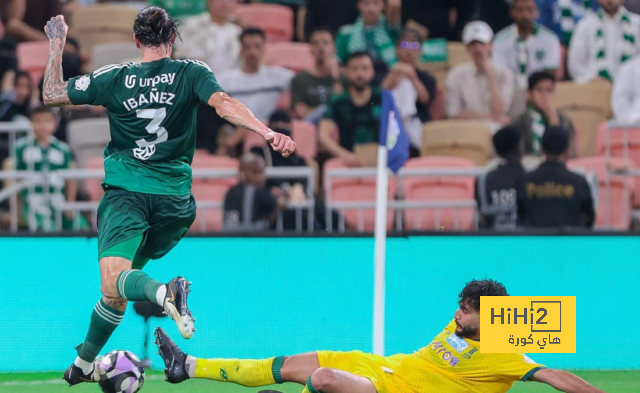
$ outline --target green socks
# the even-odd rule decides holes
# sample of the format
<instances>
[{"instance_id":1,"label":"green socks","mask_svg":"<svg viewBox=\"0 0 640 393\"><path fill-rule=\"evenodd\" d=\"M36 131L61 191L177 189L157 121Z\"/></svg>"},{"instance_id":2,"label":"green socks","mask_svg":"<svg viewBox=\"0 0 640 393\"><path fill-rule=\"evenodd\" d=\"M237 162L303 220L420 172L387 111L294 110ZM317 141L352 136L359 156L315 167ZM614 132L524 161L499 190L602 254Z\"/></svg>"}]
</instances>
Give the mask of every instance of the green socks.
<instances>
[{"instance_id":1,"label":"green socks","mask_svg":"<svg viewBox=\"0 0 640 393\"><path fill-rule=\"evenodd\" d=\"M91 316L91 321L88 333L83 344L77 347L78 355L82 360L92 363L121 321L124 315L124 311L115 310L104 303L102 298L96 305Z\"/></svg>"},{"instance_id":2,"label":"green socks","mask_svg":"<svg viewBox=\"0 0 640 393\"><path fill-rule=\"evenodd\" d=\"M157 304L163 306L162 299L158 299L160 297L164 298L164 296L157 296L159 289L165 285L153 279L143 272L139 270L131 269L133 270L126 270L121 272L116 282L117 291L120 297L127 300L138 301L148 300Z\"/></svg>"}]
</instances>

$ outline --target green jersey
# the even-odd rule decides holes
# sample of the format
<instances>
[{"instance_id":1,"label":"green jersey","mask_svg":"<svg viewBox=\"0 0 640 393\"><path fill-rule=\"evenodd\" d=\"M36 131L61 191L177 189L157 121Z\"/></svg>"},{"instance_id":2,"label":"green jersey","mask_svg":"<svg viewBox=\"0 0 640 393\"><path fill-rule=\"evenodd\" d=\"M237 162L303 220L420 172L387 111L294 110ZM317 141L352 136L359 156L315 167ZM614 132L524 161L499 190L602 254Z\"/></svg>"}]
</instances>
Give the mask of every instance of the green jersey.
<instances>
[{"instance_id":1,"label":"green jersey","mask_svg":"<svg viewBox=\"0 0 640 393\"><path fill-rule=\"evenodd\" d=\"M23 191L20 195L22 201L21 216L31 230L40 230L51 231L57 229L71 229L73 223L63 215L62 219L63 228L55 228L56 215L60 206L65 202L66 196L65 181L55 174L57 170L71 169L73 161L71 150L67 144L58 140L54 136L50 137L48 146L40 145L32 135L18 140L16 146L16 161L15 166L17 170L26 170L41 173L46 173L50 176L38 177L34 185ZM86 228L86 222L78 216L78 228Z\"/></svg>"},{"instance_id":2,"label":"green jersey","mask_svg":"<svg viewBox=\"0 0 640 393\"><path fill-rule=\"evenodd\" d=\"M201 103L207 103L211 95L222 90L210 68L200 61L186 60L173 61L167 57L153 62L117 64L105 66L89 74L69 79L68 93L71 103L75 105L85 104L105 106L108 110L111 139L105 150L105 188L112 187L141 193L165 195L184 195L190 192L192 179L190 166L195 148L197 107Z\"/></svg>"}]
</instances>

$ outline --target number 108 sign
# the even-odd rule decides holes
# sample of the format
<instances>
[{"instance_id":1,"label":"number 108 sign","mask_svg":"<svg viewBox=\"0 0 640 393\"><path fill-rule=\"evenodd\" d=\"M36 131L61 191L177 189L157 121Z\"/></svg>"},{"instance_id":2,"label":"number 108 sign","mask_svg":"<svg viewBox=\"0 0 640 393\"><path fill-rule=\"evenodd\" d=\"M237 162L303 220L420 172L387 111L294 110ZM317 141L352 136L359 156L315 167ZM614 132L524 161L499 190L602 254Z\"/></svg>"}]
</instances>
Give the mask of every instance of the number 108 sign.
<instances>
[{"instance_id":1,"label":"number 108 sign","mask_svg":"<svg viewBox=\"0 0 640 393\"><path fill-rule=\"evenodd\" d=\"M576 353L576 296L482 296L480 303L480 326L481 336L480 353Z\"/></svg>"}]
</instances>

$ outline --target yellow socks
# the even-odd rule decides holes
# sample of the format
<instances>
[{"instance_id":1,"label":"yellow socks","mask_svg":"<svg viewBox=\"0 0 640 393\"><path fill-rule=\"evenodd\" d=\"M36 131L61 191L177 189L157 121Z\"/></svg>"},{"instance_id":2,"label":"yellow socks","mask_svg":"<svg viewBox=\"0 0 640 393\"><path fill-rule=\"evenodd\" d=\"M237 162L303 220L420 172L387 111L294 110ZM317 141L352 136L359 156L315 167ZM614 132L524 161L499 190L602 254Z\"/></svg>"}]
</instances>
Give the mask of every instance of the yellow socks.
<instances>
[{"instance_id":1,"label":"yellow socks","mask_svg":"<svg viewBox=\"0 0 640 393\"><path fill-rule=\"evenodd\" d=\"M202 378L225 382L230 382L249 387L263 386L278 383L282 383L280 372L284 360L284 356L258 360L228 359L196 359L195 378Z\"/></svg>"}]
</instances>

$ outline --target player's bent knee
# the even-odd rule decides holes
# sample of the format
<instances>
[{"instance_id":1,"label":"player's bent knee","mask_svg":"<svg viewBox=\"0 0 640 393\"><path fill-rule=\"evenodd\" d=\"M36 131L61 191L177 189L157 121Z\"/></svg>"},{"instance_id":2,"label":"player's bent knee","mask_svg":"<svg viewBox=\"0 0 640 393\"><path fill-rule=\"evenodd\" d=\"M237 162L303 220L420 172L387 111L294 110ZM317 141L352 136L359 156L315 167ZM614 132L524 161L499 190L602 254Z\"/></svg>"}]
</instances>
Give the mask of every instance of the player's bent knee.
<instances>
[{"instance_id":1,"label":"player's bent knee","mask_svg":"<svg viewBox=\"0 0 640 393\"><path fill-rule=\"evenodd\" d=\"M132 268L132 262L126 258L118 257L105 257L100 260L101 284L101 293L107 298L120 298L118 293L116 284L119 276L122 271L129 270Z\"/></svg>"},{"instance_id":2,"label":"player's bent knee","mask_svg":"<svg viewBox=\"0 0 640 393\"><path fill-rule=\"evenodd\" d=\"M311 376L311 382L313 386L316 391L323 391L328 390L336 384L337 380L336 374L337 370L329 369L331 368L321 367L316 370Z\"/></svg>"},{"instance_id":3,"label":"player's bent knee","mask_svg":"<svg viewBox=\"0 0 640 393\"><path fill-rule=\"evenodd\" d=\"M108 306L114 309L121 311L125 311L128 303L128 301L124 299L120 298L111 298L103 297L103 302Z\"/></svg>"}]
</instances>

